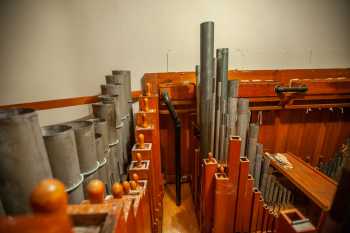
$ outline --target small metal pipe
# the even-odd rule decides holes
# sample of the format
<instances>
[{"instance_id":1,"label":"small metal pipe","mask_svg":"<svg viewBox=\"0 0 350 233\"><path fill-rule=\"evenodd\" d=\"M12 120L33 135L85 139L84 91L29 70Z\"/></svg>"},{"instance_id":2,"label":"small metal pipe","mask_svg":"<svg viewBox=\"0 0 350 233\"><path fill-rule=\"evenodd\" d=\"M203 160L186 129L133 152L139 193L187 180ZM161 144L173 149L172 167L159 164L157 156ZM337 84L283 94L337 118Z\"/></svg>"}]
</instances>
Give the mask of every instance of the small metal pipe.
<instances>
[{"instance_id":1,"label":"small metal pipe","mask_svg":"<svg viewBox=\"0 0 350 233\"><path fill-rule=\"evenodd\" d=\"M260 190L261 189L260 184L261 177L261 173L262 157L263 145L259 143L257 143L256 146L257 147L256 152L255 170L254 175L255 173L255 183L256 187Z\"/></svg>"},{"instance_id":2,"label":"small metal pipe","mask_svg":"<svg viewBox=\"0 0 350 233\"><path fill-rule=\"evenodd\" d=\"M292 87L276 86L275 88L275 92L278 94L289 92L293 92L302 93L306 92L308 90L308 86Z\"/></svg>"},{"instance_id":3,"label":"small metal pipe","mask_svg":"<svg viewBox=\"0 0 350 233\"><path fill-rule=\"evenodd\" d=\"M255 167L256 149L257 149L256 145L258 141L259 129L259 125L254 123L251 123L249 127L248 140L247 152L248 158L250 162L250 173L254 178Z\"/></svg>"}]
</instances>

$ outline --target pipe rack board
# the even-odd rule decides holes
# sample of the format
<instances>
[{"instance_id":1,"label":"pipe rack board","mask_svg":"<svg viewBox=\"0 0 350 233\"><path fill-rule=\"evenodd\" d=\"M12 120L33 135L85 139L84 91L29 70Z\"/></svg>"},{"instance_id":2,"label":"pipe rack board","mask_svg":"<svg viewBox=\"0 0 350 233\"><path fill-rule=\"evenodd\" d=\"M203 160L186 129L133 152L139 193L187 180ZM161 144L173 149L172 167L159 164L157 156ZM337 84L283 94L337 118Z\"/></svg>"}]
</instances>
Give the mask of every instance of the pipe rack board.
<instances>
[{"instance_id":1,"label":"pipe rack board","mask_svg":"<svg viewBox=\"0 0 350 233\"><path fill-rule=\"evenodd\" d=\"M294 167L290 169L287 169L281 166L276 160L272 159L270 164L277 170L281 173L287 178L299 189L309 198L316 204L324 211L328 211L330 209L337 187L337 183L310 165L299 158L295 155L289 152L283 153L289 161Z\"/></svg>"}]
</instances>

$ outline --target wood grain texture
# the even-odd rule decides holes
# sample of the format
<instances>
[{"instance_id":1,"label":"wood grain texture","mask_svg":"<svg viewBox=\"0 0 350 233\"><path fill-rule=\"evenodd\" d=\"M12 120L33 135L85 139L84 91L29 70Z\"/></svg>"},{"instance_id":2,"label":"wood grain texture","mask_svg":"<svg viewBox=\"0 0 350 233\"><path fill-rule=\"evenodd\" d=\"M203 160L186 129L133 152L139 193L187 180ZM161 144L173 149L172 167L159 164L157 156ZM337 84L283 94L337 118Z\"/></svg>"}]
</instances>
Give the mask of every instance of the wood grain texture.
<instances>
[{"instance_id":1,"label":"wood grain texture","mask_svg":"<svg viewBox=\"0 0 350 233\"><path fill-rule=\"evenodd\" d=\"M271 165L275 168L285 176L299 189L309 198L316 204L324 211L328 211L330 208L337 188L337 184L331 179L322 173L303 161L295 155L291 153L284 153L284 154L293 166L292 170L283 168L280 164L273 160L271 161Z\"/></svg>"}]
</instances>

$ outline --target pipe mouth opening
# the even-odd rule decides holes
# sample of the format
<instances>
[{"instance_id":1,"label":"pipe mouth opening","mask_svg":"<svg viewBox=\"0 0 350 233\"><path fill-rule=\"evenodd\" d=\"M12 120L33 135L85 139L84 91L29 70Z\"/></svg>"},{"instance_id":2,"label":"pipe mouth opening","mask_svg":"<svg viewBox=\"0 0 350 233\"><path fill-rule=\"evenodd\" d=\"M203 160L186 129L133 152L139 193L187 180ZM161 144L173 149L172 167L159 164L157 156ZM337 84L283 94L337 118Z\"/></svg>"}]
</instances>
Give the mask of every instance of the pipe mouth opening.
<instances>
[{"instance_id":1,"label":"pipe mouth opening","mask_svg":"<svg viewBox=\"0 0 350 233\"><path fill-rule=\"evenodd\" d=\"M244 162L249 161L246 157L240 157L240 160Z\"/></svg>"},{"instance_id":2,"label":"pipe mouth opening","mask_svg":"<svg viewBox=\"0 0 350 233\"><path fill-rule=\"evenodd\" d=\"M259 192L258 188L254 187L253 190L254 194L255 193Z\"/></svg>"},{"instance_id":3,"label":"pipe mouth opening","mask_svg":"<svg viewBox=\"0 0 350 233\"><path fill-rule=\"evenodd\" d=\"M12 118L18 116L29 114L35 112L35 110L34 109L26 108L11 108L7 109L0 109L0 120L3 119L7 119Z\"/></svg>"},{"instance_id":4,"label":"pipe mouth opening","mask_svg":"<svg viewBox=\"0 0 350 233\"><path fill-rule=\"evenodd\" d=\"M71 128L73 127L66 125L48 125L50 126L45 126L41 128L42 133L44 137L48 137L53 136L66 132L73 129Z\"/></svg>"},{"instance_id":5,"label":"pipe mouth opening","mask_svg":"<svg viewBox=\"0 0 350 233\"><path fill-rule=\"evenodd\" d=\"M241 140L241 137L236 135L237 136L232 136L231 135L230 140Z\"/></svg>"},{"instance_id":6,"label":"pipe mouth opening","mask_svg":"<svg viewBox=\"0 0 350 233\"><path fill-rule=\"evenodd\" d=\"M99 118L91 118L93 119L89 119L87 120L95 124L104 123L102 124L107 123L105 119Z\"/></svg>"},{"instance_id":7,"label":"pipe mouth opening","mask_svg":"<svg viewBox=\"0 0 350 233\"><path fill-rule=\"evenodd\" d=\"M72 122L66 123L65 125L71 126L74 130L77 129L85 128L90 127L94 124L90 121L74 121Z\"/></svg>"},{"instance_id":8,"label":"pipe mouth opening","mask_svg":"<svg viewBox=\"0 0 350 233\"><path fill-rule=\"evenodd\" d=\"M95 139L98 140L102 138L102 134L98 133L95 133Z\"/></svg>"}]
</instances>

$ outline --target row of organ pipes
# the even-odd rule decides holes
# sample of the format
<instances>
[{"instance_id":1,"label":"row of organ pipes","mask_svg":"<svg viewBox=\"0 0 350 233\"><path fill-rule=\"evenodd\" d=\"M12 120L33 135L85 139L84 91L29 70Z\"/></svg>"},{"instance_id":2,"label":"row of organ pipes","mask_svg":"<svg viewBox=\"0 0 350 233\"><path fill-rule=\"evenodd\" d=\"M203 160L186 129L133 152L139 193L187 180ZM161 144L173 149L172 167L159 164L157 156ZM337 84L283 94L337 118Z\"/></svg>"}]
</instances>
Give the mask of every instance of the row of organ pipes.
<instances>
[{"instance_id":1,"label":"row of organ pipes","mask_svg":"<svg viewBox=\"0 0 350 233\"><path fill-rule=\"evenodd\" d=\"M292 208L293 193L285 187L278 181L269 168L270 162L269 154L264 155L263 146L258 140L259 134L259 122L250 122L251 116L248 98L238 98L239 80L228 80L229 48L220 48L216 50L216 58L214 58L214 22L206 22L201 24L200 31L200 65L196 67L196 76L197 123L200 128L200 149L196 151L203 160L203 167L201 180L200 223L201 232L254 232L258 231L269 232L275 231L278 216L281 210Z\"/></svg>"}]
</instances>

